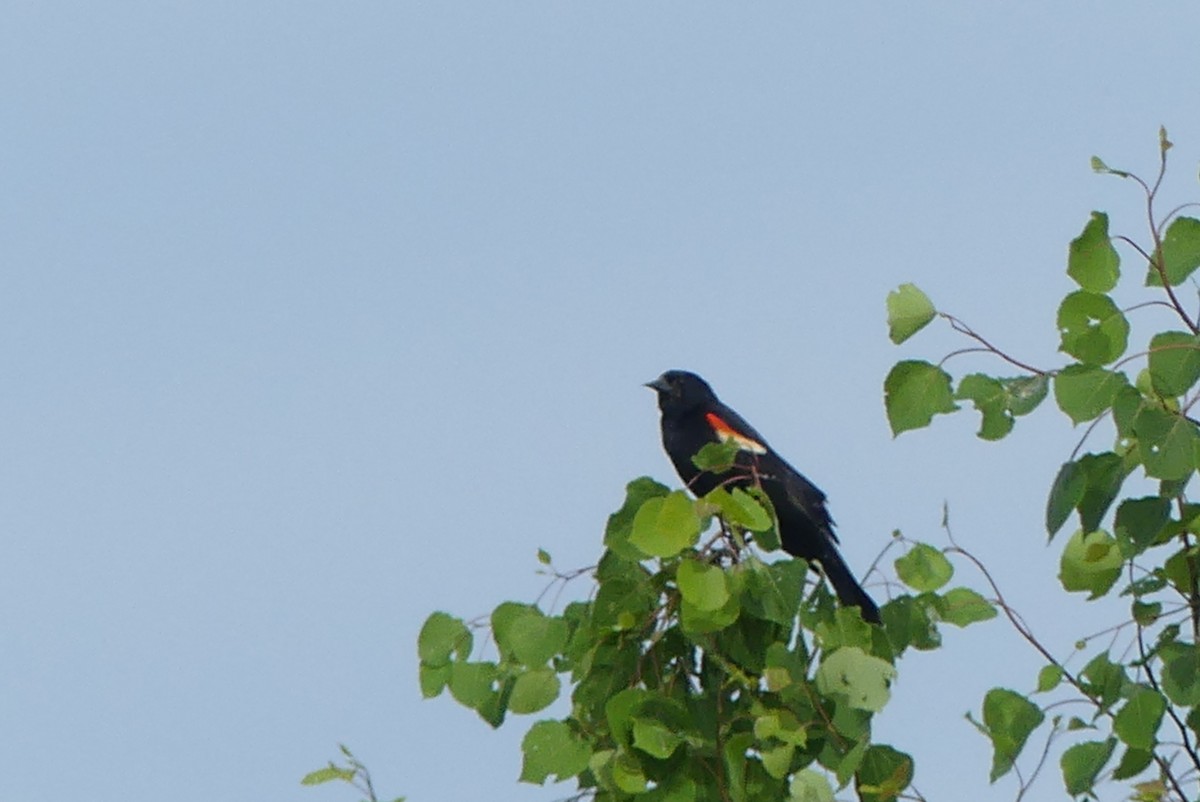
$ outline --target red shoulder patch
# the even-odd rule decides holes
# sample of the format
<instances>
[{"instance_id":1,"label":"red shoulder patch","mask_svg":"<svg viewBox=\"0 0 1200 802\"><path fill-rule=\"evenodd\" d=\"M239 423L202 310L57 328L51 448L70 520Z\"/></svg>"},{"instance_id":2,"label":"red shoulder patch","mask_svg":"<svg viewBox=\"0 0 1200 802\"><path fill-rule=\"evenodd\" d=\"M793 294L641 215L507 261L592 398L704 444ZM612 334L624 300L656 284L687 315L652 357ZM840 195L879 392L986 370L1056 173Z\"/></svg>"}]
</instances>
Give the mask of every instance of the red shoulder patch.
<instances>
[{"instance_id":1,"label":"red shoulder patch","mask_svg":"<svg viewBox=\"0 0 1200 802\"><path fill-rule=\"evenodd\" d=\"M717 414L709 412L705 416L706 420L717 436L724 442L733 441L742 449L757 454L765 454L767 450L763 444L739 432Z\"/></svg>"}]
</instances>

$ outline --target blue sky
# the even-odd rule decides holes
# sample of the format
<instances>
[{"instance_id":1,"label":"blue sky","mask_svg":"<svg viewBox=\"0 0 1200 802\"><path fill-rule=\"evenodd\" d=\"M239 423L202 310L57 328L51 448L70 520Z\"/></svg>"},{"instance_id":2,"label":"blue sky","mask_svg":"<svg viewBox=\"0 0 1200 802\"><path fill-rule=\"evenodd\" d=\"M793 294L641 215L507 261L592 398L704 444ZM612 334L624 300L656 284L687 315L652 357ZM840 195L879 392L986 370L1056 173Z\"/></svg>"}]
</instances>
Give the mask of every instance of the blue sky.
<instances>
[{"instance_id":1,"label":"blue sky","mask_svg":"<svg viewBox=\"0 0 1200 802\"><path fill-rule=\"evenodd\" d=\"M998 446L976 441L973 413L892 440L883 415L881 380L898 357L940 357L958 341L935 331L898 350L886 339L883 304L887 291L908 280L1001 345L1040 365L1058 365L1052 315L1065 291L1065 248L1095 207L1113 212L1116 230L1140 233L1133 188L1089 171L1088 157L1150 173L1161 123L1177 142L1167 198L1193 200L1200 145L1195 4L985 4L297 3L47 4L12 3L0 32L0 83L4 112L0 209L0 529L0 794L9 799L335 800L350 794L296 784L347 742L371 768L381 793L430 800L562 798L568 789L518 786L520 717L497 733L447 699L421 701L416 681L415 632L437 608L470 618L542 590L534 552L543 546L563 568L595 562L604 520L634 476L673 477L659 447L653 396L639 385L669 367L695 369L829 495L849 561L862 571L897 529L937 544L944 501L960 541L987 561L1015 603L1060 653L1104 614L1056 591L1057 547L1045 548L1041 500L1079 435L1047 405ZM1012 785L987 788L988 746L962 718L993 684L1030 689L1040 662L999 622L948 635L943 651L908 657L877 734L918 757L918 786L933 799L1012 799Z\"/></svg>"}]
</instances>

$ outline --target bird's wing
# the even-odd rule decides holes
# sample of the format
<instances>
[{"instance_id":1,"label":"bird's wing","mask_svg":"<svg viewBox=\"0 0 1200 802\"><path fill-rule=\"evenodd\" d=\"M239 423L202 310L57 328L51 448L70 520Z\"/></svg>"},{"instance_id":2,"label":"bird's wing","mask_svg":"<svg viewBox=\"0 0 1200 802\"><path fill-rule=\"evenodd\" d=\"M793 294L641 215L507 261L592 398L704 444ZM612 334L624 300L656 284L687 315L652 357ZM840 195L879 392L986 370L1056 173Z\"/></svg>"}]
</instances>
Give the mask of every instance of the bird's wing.
<instances>
[{"instance_id":1,"label":"bird's wing","mask_svg":"<svg viewBox=\"0 0 1200 802\"><path fill-rule=\"evenodd\" d=\"M777 482L788 507L803 515L823 534L829 537L833 543L839 542L833 530L834 523L825 505L826 497L824 493L772 449L763 437L735 411L723 404L718 404L706 414L706 421L723 441L731 439L739 443L746 454L737 461L763 474L765 482ZM777 510L777 514L785 514L786 510Z\"/></svg>"},{"instance_id":2,"label":"bird's wing","mask_svg":"<svg viewBox=\"0 0 1200 802\"><path fill-rule=\"evenodd\" d=\"M743 450L758 454L765 454L771 449L763 437L746 421L732 409L722 404L718 404L705 414L705 419L707 423L721 440L732 440L738 443Z\"/></svg>"},{"instance_id":3,"label":"bird's wing","mask_svg":"<svg viewBox=\"0 0 1200 802\"><path fill-rule=\"evenodd\" d=\"M825 494L803 475L780 457L772 452L771 454L780 464L776 478L782 486L791 506L803 513L821 532L837 543L838 539L833 529L834 522L828 511Z\"/></svg>"}]
</instances>

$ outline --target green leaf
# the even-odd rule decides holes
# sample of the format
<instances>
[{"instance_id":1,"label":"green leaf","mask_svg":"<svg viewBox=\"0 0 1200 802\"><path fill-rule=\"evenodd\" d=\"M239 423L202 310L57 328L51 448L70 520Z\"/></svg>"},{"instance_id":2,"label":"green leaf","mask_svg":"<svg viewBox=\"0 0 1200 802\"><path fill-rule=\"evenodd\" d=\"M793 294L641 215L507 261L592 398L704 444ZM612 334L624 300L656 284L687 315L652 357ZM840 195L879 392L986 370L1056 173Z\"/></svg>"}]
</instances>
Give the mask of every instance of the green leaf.
<instances>
[{"instance_id":1,"label":"green leaf","mask_svg":"<svg viewBox=\"0 0 1200 802\"><path fill-rule=\"evenodd\" d=\"M595 779L597 786L610 790L615 790L615 784L612 777L612 767L615 762L616 754L616 749L600 749L593 752L588 759L588 769Z\"/></svg>"},{"instance_id":2,"label":"green leaf","mask_svg":"<svg viewBox=\"0 0 1200 802\"><path fill-rule=\"evenodd\" d=\"M742 599L743 606L750 615L786 626L791 626L799 610L807 568L806 563L798 558L769 564L756 560L745 563L746 589Z\"/></svg>"},{"instance_id":3,"label":"green leaf","mask_svg":"<svg viewBox=\"0 0 1200 802\"><path fill-rule=\"evenodd\" d=\"M721 568L694 560L683 560L678 567L676 575L676 582L685 601L703 611L715 611L726 605L731 598L725 572Z\"/></svg>"},{"instance_id":4,"label":"green leaf","mask_svg":"<svg viewBox=\"0 0 1200 802\"><path fill-rule=\"evenodd\" d=\"M631 687L619 691L604 701L604 717L614 741L620 745L626 746L632 744L632 730L635 714L642 705L652 698L651 692L641 688Z\"/></svg>"},{"instance_id":5,"label":"green leaf","mask_svg":"<svg viewBox=\"0 0 1200 802\"><path fill-rule=\"evenodd\" d=\"M1010 771L1032 732L1044 721L1044 715L1039 707L1020 694L1008 689L994 688L986 694L983 706L983 720L986 732L992 741L994 753L990 779L991 783Z\"/></svg>"},{"instance_id":6,"label":"green leaf","mask_svg":"<svg viewBox=\"0 0 1200 802\"><path fill-rule=\"evenodd\" d=\"M629 542L645 555L666 558L694 545L700 533L700 520L693 502L684 491L675 491L662 498L651 498L644 502L634 518Z\"/></svg>"},{"instance_id":7,"label":"green leaf","mask_svg":"<svg viewBox=\"0 0 1200 802\"><path fill-rule=\"evenodd\" d=\"M493 636L503 656L512 656L513 650L510 638L510 632L513 625L517 620L526 617L539 617L543 615L540 610L530 604L506 601L499 604L493 611L490 617L490 622Z\"/></svg>"},{"instance_id":8,"label":"green leaf","mask_svg":"<svg viewBox=\"0 0 1200 802\"><path fill-rule=\"evenodd\" d=\"M700 470L718 474L727 472L734 464L741 450L741 446L738 442L732 440L707 443L692 457L692 461Z\"/></svg>"},{"instance_id":9,"label":"green leaf","mask_svg":"<svg viewBox=\"0 0 1200 802\"><path fill-rule=\"evenodd\" d=\"M1183 396L1200 378L1200 338L1192 334L1178 331L1168 331L1156 334L1151 340L1148 367L1153 388L1160 396L1171 397Z\"/></svg>"},{"instance_id":10,"label":"green leaf","mask_svg":"<svg viewBox=\"0 0 1200 802\"><path fill-rule=\"evenodd\" d=\"M598 572L601 582L590 612L590 623L596 627L621 631L639 626L653 615L659 600L659 592L648 580L649 574L641 565L606 556L601 562ZM606 566L614 564L631 568L629 574L603 575Z\"/></svg>"},{"instance_id":11,"label":"green leaf","mask_svg":"<svg viewBox=\"0 0 1200 802\"><path fill-rule=\"evenodd\" d=\"M941 646L941 639L936 620L935 611L930 609L929 605L911 596L898 596L880 610L888 638L899 652L911 646L919 650L932 650Z\"/></svg>"},{"instance_id":12,"label":"green leaf","mask_svg":"<svg viewBox=\"0 0 1200 802\"><path fill-rule=\"evenodd\" d=\"M773 747L769 747L761 750L761 758L763 766L768 775L775 779L780 780L784 779L789 772L796 748L790 744L780 744Z\"/></svg>"},{"instance_id":13,"label":"green leaf","mask_svg":"<svg viewBox=\"0 0 1200 802\"><path fill-rule=\"evenodd\" d=\"M435 612L427 618L418 636L418 655L421 662L433 666L444 665L450 661L452 653L457 655L460 660L467 659L474 643L470 632L461 620L443 612Z\"/></svg>"},{"instance_id":14,"label":"green leaf","mask_svg":"<svg viewBox=\"0 0 1200 802\"><path fill-rule=\"evenodd\" d=\"M1047 397L1049 385L1049 377L1046 373L1029 377L1019 377L1000 379L1008 397L1007 406L1014 416L1022 416L1030 413Z\"/></svg>"},{"instance_id":15,"label":"green leaf","mask_svg":"<svg viewBox=\"0 0 1200 802\"><path fill-rule=\"evenodd\" d=\"M1123 462L1119 455L1109 452L1098 454L1088 454L1083 456L1078 463L1086 478L1085 490L1078 504L1082 526L1088 532L1099 528L1102 520L1118 494L1126 476Z\"/></svg>"},{"instance_id":16,"label":"green leaf","mask_svg":"<svg viewBox=\"0 0 1200 802\"><path fill-rule=\"evenodd\" d=\"M1151 750L1157 742L1157 732L1166 708L1166 701L1162 694L1146 686L1138 686L1114 718L1113 731L1124 743L1133 748Z\"/></svg>"},{"instance_id":17,"label":"green leaf","mask_svg":"<svg viewBox=\"0 0 1200 802\"><path fill-rule=\"evenodd\" d=\"M1085 290L1095 293L1107 293L1116 286L1119 275L1119 255L1110 241L1108 216L1101 212L1092 212L1091 217L1080 235L1070 242L1067 273Z\"/></svg>"},{"instance_id":18,"label":"green leaf","mask_svg":"<svg viewBox=\"0 0 1200 802\"><path fill-rule=\"evenodd\" d=\"M1096 655L1081 671L1082 686L1088 693L1099 701L1101 707L1107 709L1119 701L1128 682L1123 664L1113 662L1106 651Z\"/></svg>"},{"instance_id":19,"label":"green leaf","mask_svg":"<svg viewBox=\"0 0 1200 802\"><path fill-rule=\"evenodd\" d=\"M1180 706L1193 707L1200 705L1200 647L1193 644L1173 643L1160 650L1164 665L1161 684L1164 692L1171 701Z\"/></svg>"},{"instance_id":20,"label":"green leaf","mask_svg":"<svg viewBox=\"0 0 1200 802\"><path fill-rule=\"evenodd\" d=\"M1125 780L1136 776L1149 767L1155 757L1153 752L1127 747L1117 767L1113 770L1112 779L1117 780ZM1159 800L1165 798L1160 795L1155 795L1150 799ZM1141 796L1133 798L1141 801Z\"/></svg>"},{"instance_id":21,"label":"green leaf","mask_svg":"<svg viewBox=\"0 0 1200 802\"><path fill-rule=\"evenodd\" d=\"M1066 296L1058 309L1057 323L1061 336L1060 350L1074 357L1082 363L1092 365L1101 365L1114 361L1122 355L1127 347L1129 331L1128 321L1113 301L1106 295L1080 290Z\"/></svg>"},{"instance_id":22,"label":"green leaf","mask_svg":"<svg viewBox=\"0 0 1200 802\"><path fill-rule=\"evenodd\" d=\"M791 710L781 709L773 709L755 718L754 731L755 737L761 741L773 738L795 746L806 746L808 739L806 725L800 723L795 714Z\"/></svg>"},{"instance_id":23,"label":"green leaf","mask_svg":"<svg viewBox=\"0 0 1200 802\"><path fill-rule=\"evenodd\" d=\"M895 668L885 660L869 655L858 647L843 647L827 655L818 669L816 676L817 687L822 694L844 696L852 708L872 712L879 712L890 698L890 684L896 673Z\"/></svg>"},{"instance_id":24,"label":"green leaf","mask_svg":"<svg viewBox=\"0 0 1200 802\"><path fill-rule=\"evenodd\" d=\"M875 643L874 630L861 617L858 607L837 605L830 610L831 615L821 616L811 627L825 652L831 652L840 647L847 646L856 646L871 652Z\"/></svg>"},{"instance_id":25,"label":"green leaf","mask_svg":"<svg viewBox=\"0 0 1200 802\"><path fill-rule=\"evenodd\" d=\"M827 778L810 768L806 768L794 773L789 783L789 794L787 802L835 802L834 791Z\"/></svg>"},{"instance_id":26,"label":"green leaf","mask_svg":"<svg viewBox=\"0 0 1200 802\"><path fill-rule=\"evenodd\" d=\"M642 798L647 802L697 802L700 798L696 782L691 778L676 772L653 791Z\"/></svg>"},{"instance_id":27,"label":"green leaf","mask_svg":"<svg viewBox=\"0 0 1200 802\"><path fill-rule=\"evenodd\" d=\"M1083 530L1077 530L1066 545L1061 559L1059 577L1064 589L1073 592L1088 591L1091 599L1098 598L1108 592L1119 577L1123 561L1115 540L1108 533L1099 530L1084 534Z\"/></svg>"},{"instance_id":28,"label":"green leaf","mask_svg":"<svg viewBox=\"0 0 1200 802\"><path fill-rule=\"evenodd\" d=\"M1037 683L1037 692L1047 692L1057 687L1062 681L1064 674L1063 669L1059 666L1054 664L1045 666L1040 670Z\"/></svg>"},{"instance_id":29,"label":"green leaf","mask_svg":"<svg viewBox=\"0 0 1200 802\"><path fill-rule=\"evenodd\" d=\"M536 610L534 613L522 616L513 621L509 629L508 641L517 660L524 665L532 668L543 666L554 656L560 654L565 647L568 635L568 627L566 621L557 617L548 617Z\"/></svg>"},{"instance_id":30,"label":"green leaf","mask_svg":"<svg viewBox=\"0 0 1200 802\"><path fill-rule=\"evenodd\" d=\"M1067 462L1062 465L1053 483L1047 503L1046 518L1046 526L1051 538L1060 529L1082 498L1087 486L1087 473L1075 462Z\"/></svg>"},{"instance_id":31,"label":"green leaf","mask_svg":"<svg viewBox=\"0 0 1200 802\"><path fill-rule=\"evenodd\" d=\"M780 536L777 527L777 516L770 499L761 487L751 487L747 492L750 498L760 506L765 512L770 525L761 529L753 529L755 542L763 551L775 551L781 548Z\"/></svg>"},{"instance_id":32,"label":"green leaf","mask_svg":"<svg viewBox=\"0 0 1200 802\"><path fill-rule=\"evenodd\" d=\"M1141 553L1154 544L1159 534L1170 518L1170 500L1159 496L1153 496L1136 499L1126 499L1118 507L1114 523L1114 533L1121 550L1122 556L1128 559Z\"/></svg>"},{"instance_id":33,"label":"green leaf","mask_svg":"<svg viewBox=\"0 0 1200 802\"><path fill-rule=\"evenodd\" d=\"M461 704L474 710L490 724L498 727L502 714L497 707L499 693L496 687L498 672L496 664L489 661L479 662L456 662L451 664L448 686L453 698Z\"/></svg>"},{"instance_id":34,"label":"green leaf","mask_svg":"<svg viewBox=\"0 0 1200 802\"><path fill-rule=\"evenodd\" d=\"M1126 467L1123 459L1115 453L1107 452L1100 454L1088 454L1077 461L1065 463L1056 476L1047 502L1046 525L1052 539L1074 509L1078 509L1083 528L1088 531L1097 529L1119 492L1126 477Z\"/></svg>"},{"instance_id":35,"label":"green leaf","mask_svg":"<svg viewBox=\"0 0 1200 802\"><path fill-rule=\"evenodd\" d=\"M437 697L445 689L450 677L451 664L437 665L431 665L422 662L419 667L419 682L423 699Z\"/></svg>"},{"instance_id":36,"label":"green leaf","mask_svg":"<svg viewBox=\"0 0 1200 802\"><path fill-rule=\"evenodd\" d=\"M1121 595L1130 595L1143 596L1158 592L1168 585L1167 579L1162 572L1155 572L1130 583Z\"/></svg>"},{"instance_id":37,"label":"green leaf","mask_svg":"<svg viewBox=\"0 0 1200 802\"><path fill-rule=\"evenodd\" d=\"M589 745L577 736L566 722L556 721L541 721L534 724L526 734L522 742L523 762L520 781L542 785L551 774L559 781L578 775L587 768L591 752Z\"/></svg>"},{"instance_id":38,"label":"green leaf","mask_svg":"<svg viewBox=\"0 0 1200 802\"><path fill-rule=\"evenodd\" d=\"M1076 796L1091 792L1097 777L1112 755L1117 742L1113 737L1103 741L1092 741L1076 744L1068 748L1062 756L1061 761L1065 786L1068 793Z\"/></svg>"},{"instance_id":39,"label":"green leaf","mask_svg":"<svg viewBox=\"0 0 1200 802\"><path fill-rule=\"evenodd\" d=\"M939 616L943 621L957 626L964 627L970 624L995 618L998 614L994 606L978 593L965 587L959 587L948 591L936 599L936 608Z\"/></svg>"},{"instance_id":40,"label":"green leaf","mask_svg":"<svg viewBox=\"0 0 1200 802\"><path fill-rule=\"evenodd\" d=\"M755 739L751 733L740 733L725 740L722 758L724 763L726 780L726 788L731 799L735 802L747 802L746 789L747 753L753 745Z\"/></svg>"},{"instance_id":41,"label":"green leaf","mask_svg":"<svg viewBox=\"0 0 1200 802\"><path fill-rule=\"evenodd\" d=\"M885 404L888 418L894 437L907 430L928 426L934 414L953 412L958 408L952 397L950 376L942 369L927 362L910 360L898 362L891 370L885 380Z\"/></svg>"},{"instance_id":42,"label":"green leaf","mask_svg":"<svg viewBox=\"0 0 1200 802\"><path fill-rule=\"evenodd\" d=\"M863 738L849 752L845 752L840 761L833 767L839 784L845 785L859 768L869 745L869 739ZM839 751L838 756L843 754Z\"/></svg>"},{"instance_id":43,"label":"green leaf","mask_svg":"<svg viewBox=\"0 0 1200 802\"><path fill-rule=\"evenodd\" d=\"M641 477L629 483L626 488L626 498L621 508L610 516L607 523L604 539L604 546L626 560L639 561L644 555L629 543L635 516L648 499L665 497L671 492L669 488L647 477Z\"/></svg>"},{"instance_id":44,"label":"green leaf","mask_svg":"<svg viewBox=\"0 0 1200 802\"><path fill-rule=\"evenodd\" d=\"M1112 402L1112 415L1120 438L1129 439L1133 437L1133 423L1143 404L1144 396L1138 389L1126 383L1117 393Z\"/></svg>"},{"instance_id":45,"label":"green leaf","mask_svg":"<svg viewBox=\"0 0 1200 802\"><path fill-rule=\"evenodd\" d=\"M488 661L460 662L451 664L449 685L451 693L456 700L467 707L478 708L494 691L493 684L497 677L497 664Z\"/></svg>"},{"instance_id":46,"label":"green leaf","mask_svg":"<svg viewBox=\"0 0 1200 802\"><path fill-rule=\"evenodd\" d=\"M1055 398L1059 406L1076 424L1094 419L1110 409L1118 392L1129 383L1123 373L1117 373L1092 365L1072 364L1063 369L1055 376L1054 383Z\"/></svg>"},{"instance_id":47,"label":"green leaf","mask_svg":"<svg viewBox=\"0 0 1200 802\"><path fill-rule=\"evenodd\" d=\"M1163 267L1169 283L1174 287L1182 284L1200 264L1200 221L1194 218L1181 216L1174 219L1168 227L1163 239L1162 252ZM1147 286L1162 286L1162 281L1158 271L1151 267L1148 272L1146 282Z\"/></svg>"},{"instance_id":48,"label":"green leaf","mask_svg":"<svg viewBox=\"0 0 1200 802\"><path fill-rule=\"evenodd\" d=\"M1160 573L1176 591L1186 598L1190 598L1193 592L1194 580L1196 573L1196 567L1193 547L1193 550L1180 550L1170 555L1156 573Z\"/></svg>"},{"instance_id":49,"label":"green leaf","mask_svg":"<svg viewBox=\"0 0 1200 802\"><path fill-rule=\"evenodd\" d=\"M738 596L731 594L725 604L719 608L710 610L701 608L693 604L685 597L680 605L681 625L685 633L691 636L720 631L733 624L739 618L741 607Z\"/></svg>"},{"instance_id":50,"label":"green leaf","mask_svg":"<svg viewBox=\"0 0 1200 802\"><path fill-rule=\"evenodd\" d=\"M1131 174L1126 171L1118 170L1111 168L1107 165L1098 156L1091 156L1091 167L1097 173L1113 175L1122 178L1129 178Z\"/></svg>"},{"instance_id":51,"label":"green leaf","mask_svg":"<svg viewBox=\"0 0 1200 802\"><path fill-rule=\"evenodd\" d=\"M753 495L741 488L735 488L730 492L719 486L704 497L704 501L717 507L721 516L726 522L744 529L757 532L766 531L774 525L773 517Z\"/></svg>"},{"instance_id":52,"label":"green leaf","mask_svg":"<svg viewBox=\"0 0 1200 802\"><path fill-rule=\"evenodd\" d=\"M936 316L936 311L930 299L912 283L905 283L887 295L887 305L889 336L894 344L900 344L928 324Z\"/></svg>"},{"instance_id":53,"label":"green leaf","mask_svg":"<svg viewBox=\"0 0 1200 802\"><path fill-rule=\"evenodd\" d=\"M536 555L539 562L544 565L550 565L552 561L551 555L545 550L540 547L537 551Z\"/></svg>"},{"instance_id":54,"label":"green leaf","mask_svg":"<svg viewBox=\"0 0 1200 802\"><path fill-rule=\"evenodd\" d=\"M1132 604L1132 615L1134 619L1140 626L1147 627L1155 623L1160 618L1162 611L1162 603L1158 602L1148 603L1135 600Z\"/></svg>"},{"instance_id":55,"label":"green leaf","mask_svg":"<svg viewBox=\"0 0 1200 802\"><path fill-rule=\"evenodd\" d=\"M918 543L906 554L896 560L894 564L897 575L905 584L921 592L933 591L945 585L953 575L953 567L940 550L926 544Z\"/></svg>"},{"instance_id":56,"label":"green leaf","mask_svg":"<svg viewBox=\"0 0 1200 802\"><path fill-rule=\"evenodd\" d=\"M526 714L539 711L553 703L558 697L561 687L559 678L551 668L538 668L521 673L514 682L508 702L508 709L515 714Z\"/></svg>"},{"instance_id":57,"label":"green leaf","mask_svg":"<svg viewBox=\"0 0 1200 802\"><path fill-rule=\"evenodd\" d=\"M304 776L301 781L301 785L317 785L332 781L336 781L353 782L356 777L356 772L352 769L341 768L331 764L329 766L309 773Z\"/></svg>"},{"instance_id":58,"label":"green leaf","mask_svg":"<svg viewBox=\"0 0 1200 802\"><path fill-rule=\"evenodd\" d=\"M625 793L637 795L643 793L647 787L647 779L639 762L634 755L619 750L611 766L613 779L617 789Z\"/></svg>"},{"instance_id":59,"label":"green leaf","mask_svg":"<svg viewBox=\"0 0 1200 802\"><path fill-rule=\"evenodd\" d=\"M875 744L869 747L861 763L857 777L857 788L862 802L892 802L900 797L912 780L914 766L912 757L888 746Z\"/></svg>"},{"instance_id":60,"label":"green leaf","mask_svg":"<svg viewBox=\"0 0 1200 802\"><path fill-rule=\"evenodd\" d=\"M1147 474L1152 477L1167 480L1185 479L1195 470L1197 449L1200 443L1195 424L1180 415L1157 406L1144 406L1134 419L1133 428L1138 441L1139 454Z\"/></svg>"},{"instance_id":61,"label":"green leaf","mask_svg":"<svg viewBox=\"0 0 1200 802\"><path fill-rule=\"evenodd\" d=\"M1013 413L1008 409L1009 397L1006 389L1000 380L978 373L965 376L960 382L954 396L955 400L970 400L982 415L981 427L978 433L979 437L986 440L997 440L1002 438L1012 430L1014 421Z\"/></svg>"},{"instance_id":62,"label":"green leaf","mask_svg":"<svg viewBox=\"0 0 1200 802\"><path fill-rule=\"evenodd\" d=\"M683 740L682 736L675 732L662 722L656 719L634 718L632 725L633 746L655 758L664 760L671 756Z\"/></svg>"}]
</instances>

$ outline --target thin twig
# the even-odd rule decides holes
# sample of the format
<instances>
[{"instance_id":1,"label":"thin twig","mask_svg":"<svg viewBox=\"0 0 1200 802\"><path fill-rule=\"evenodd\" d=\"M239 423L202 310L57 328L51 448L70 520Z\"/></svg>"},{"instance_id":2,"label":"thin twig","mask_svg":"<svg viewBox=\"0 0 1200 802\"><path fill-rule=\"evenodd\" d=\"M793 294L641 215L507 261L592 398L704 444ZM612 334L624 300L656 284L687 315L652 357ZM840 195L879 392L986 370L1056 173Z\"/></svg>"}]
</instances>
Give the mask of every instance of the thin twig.
<instances>
[{"instance_id":1,"label":"thin twig","mask_svg":"<svg viewBox=\"0 0 1200 802\"><path fill-rule=\"evenodd\" d=\"M1183 751L1188 755L1196 769L1200 771L1200 758L1191 744L1187 725L1179 717L1172 704L1168 703L1165 710L1176 726L1181 735ZM1165 696L1151 668L1145 646L1143 635L1143 627L1138 623L1136 631L1136 641L1141 660L1141 670L1153 690L1159 694ZM1182 794L1181 790L1176 789Z\"/></svg>"},{"instance_id":2,"label":"thin twig","mask_svg":"<svg viewBox=\"0 0 1200 802\"><path fill-rule=\"evenodd\" d=\"M1100 712L1111 719L1114 715L1101 701L1084 688L1081 680L1073 674L1041 644L1021 616L1009 606L993 577L979 559L961 547L955 542L951 531L946 527L947 535L953 545L945 551L959 554L976 566L991 587L1001 608L1010 622L1021 636L1052 665L1058 668L1064 678ZM1154 753L1153 758L1162 773L1170 782L1181 802L1187 802L1187 797L1176 777L1172 774L1169 763L1160 755Z\"/></svg>"},{"instance_id":3,"label":"thin twig","mask_svg":"<svg viewBox=\"0 0 1200 802\"><path fill-rule=\"evenodd\" d=\"M1026 791L1030 788L1046 763L1051 747L1060 732L1057 726L1053 724L1051 731L1048 735L1041 755L1033 771L1030 776L1029 782L1020 786L1015 802L1020 802L1025 795Z\"/></svg>"},{"instance_id":4,"label":"thin twig","mask_svg":"<svg viewBox=\"0 0 1200 802\"><path fill-rule=\"evenodd\" d=\"M988 351L998 356L1013 365L1034 374L1044 376L1048 372L1014 358L1002 351L976 332L962 320L948 313L938 312L939 316L947 320L954 330L977 341Z\"/></svg>"}]
</instances>

